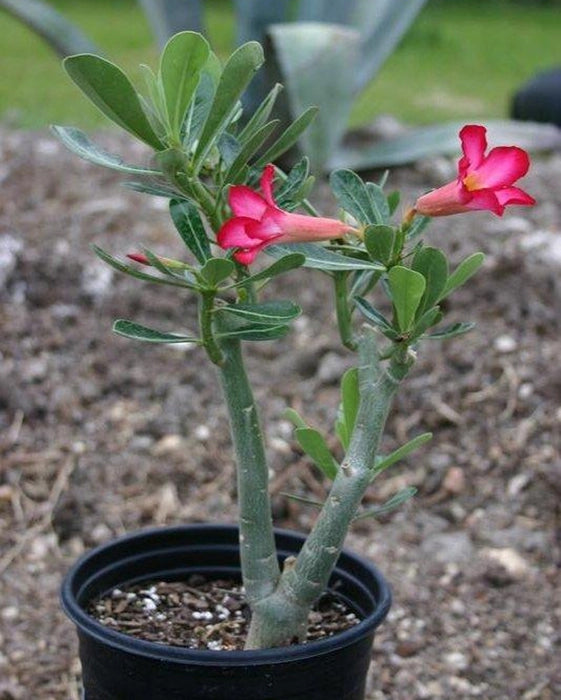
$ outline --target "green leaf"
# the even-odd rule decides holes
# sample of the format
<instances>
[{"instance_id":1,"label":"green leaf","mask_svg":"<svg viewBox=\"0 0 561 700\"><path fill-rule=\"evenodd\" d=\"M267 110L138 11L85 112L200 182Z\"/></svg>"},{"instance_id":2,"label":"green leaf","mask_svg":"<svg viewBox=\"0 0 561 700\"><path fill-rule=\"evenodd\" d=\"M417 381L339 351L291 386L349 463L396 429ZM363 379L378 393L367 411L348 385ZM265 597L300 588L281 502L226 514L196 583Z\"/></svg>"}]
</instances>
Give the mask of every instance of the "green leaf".
<instances>
[{"instance_id":1,"label":"green leaf","mask_svg":"<svg viewBox=\"0 0 561 700\"><path fill-rule=\"evenodd\" d=\"M417 311L417 319L427 310L431 308L440 298L446 286L448 278L448 263L445 255L441 250L428 246L424 246L419 248L413 258L411 268L423 275L426 281L426 288Z\"/></svg>"},{"instance_id":2,"label":"green leaf","mask_svg":"<svg viewBox=\"0 0 561 700\"><path fill-rule=\"evenodd\" d=\"M225 183L235 183L239 182L240 176L248 162L263 145L279 124L279 120L273 120L254 132L251 137L244 144L236 157L226 172L224 178Z\"/></svg>"},{"instance_id":3,"label":"green leaf","mask_svg":"<svg viewBox=\"0 0 561 700\"><path fill-rule=\"evenodd\" d=\"M306 427L304 428L297 428L295 431L295 437L303 451L313 460L316 465L329 479L333 480L337 474L338 464L332 455L322 435L316 430L312 428Z\"/></svg>"},{"instance_id":4,"label":"green leaf","mask_svg":"<svg viewBox=\"0 0 561 700\"><path fill-rule=\"evenodd\" d=\"M399 335L388 320L369 303L368 301L361 297L355 297L354 301L358 309L365 317L368 320L376 326L381 329L384 335L393 340L397 339Z\"/></svg>"},{"instance_id":5,"label":"green leaf","mask_svg":"<svg viewBox=\"0 0 561 700\"><path fill-rule=\"evenodd\" d=\"M345 449L347 449L351 439L355 424L360 400L358 376L358 368L351 368L345 372L341 381L341 401L338 413L336 427L340 441Z\"/></svg>"},{"instance_id":6,"label":"green leaf","mask_svg":"<svg viewBox=\"0 0 561 700\"><path fill-rule=\"evenodd\" d=\"M180 130L187 111L199 82L201 72L208 60L210 50L207 42L202 35L194 32L186 31L174 35L166 44L161 54L159 75L164 93L168 121L171 133L177 141L180 137Z\"/></svg>"},{"instance_id":7,"label":"green leaf","mask_svg":"<svg viewBox=\"0 0 561 700\"><path fill-rule=\"evenodd\" d=\"M290 210L294 205L299 203L298 196L309 177L310 167L309 159L304 157L294 165L286 177L284 181L277 189L275 196L278 206L281 208Z\"/></svg>"},{"instance_id":8,"label":"green leaf","mask_svg":"<svg viewBox=\"0 0 561 700\"><path fill-rule=\"evenodd\" d=\"M485 258L484 254L480 252L476 252L463 260L449 277L440 298L443 298L449 295L453 290L462 285L471 277L476 273L479 268L483 263Z\"/></svg>"},{"instance_id":9,"label":"green leaf","mask_svg":"<svg viewBox=\"0 0 561 700\"><path fill-rule=\"evenodd\" d=\"M289 332L290 327L286 325L268 326L270 325L251 324L253 325L245 325L237 327L217 333L215 337L224 338L236 338L241 340L256 341L265 341L279 338L284 336Z\"/></svg>"},{"instance_id":10,"label":"green leaf","mask_svg":"<svg viewBox=\"0 0 561 700\"><path fill-rule=\"evenodd\" d=\"M122 172L131 173L135 175L145 175L156 176L161 174L159 171L151 169L127 164L118 156L107 152L103 149L91 141L87 135L77 128L54 125L50 128L67 148L86 161L105 167Z\"/></svg>"},{"instance_id":11,"label":"green leaf","mask_svg":"<svg viewBox=\"0 0 561 700\"><path fill-rule=\"evenodd\" d=\"M371 261L361 260L345 256L332 252L321 246L309 243L293 243L268 246L264 251L273 257L280 257L292 252L300 253L305 256L305 260L304 267L320 269L326 271L362 270L366 269L373 270L384 270L384 267Z\"/></svg>"},{"instance_id":12,"label":"green leaf","mask_svg":"<svg viewBox=\"0 0 561 700\"><path fill-rule=\"evenodd\" d=\"M263 63L263 50L257 42L248 42L240 47L231 55L223 69L215 95L205 123L195 152L194 161L195 166L200 166L205 159L209 151L237 108L239 99L255 73Z\"/></svg>"},{"instance_id":13,"label":"green leaf","mask_svg":"<svg viewBox=\"0 0 561 700\"><path fill-rule=\"evenodd\" d=\"M426 286L425 278L421 274L403 266L394 266L389 270L388 275L389 287L393 304L395 309L397 320L401 331L406 332L410 330L414 321L416 312L424 293Z\"/></svg>"},{"instance_id":14,"label":"green leaf","mask_svg":"<svg viewBox=\"0 0 561 700\"><path fill-rule=\"evenodd\" d=\"M256 133L266 124L271 114L277 98L283 87L281 83L276 83L268 94L254 112L252 116L239 134L240 143L244 143L253 138Z\"/></svg>"},{"instance_id":15,"label":"green leaf","mask_svg":"<svg viewBox=\"0 0 561 700\"><path fill-rule=\"evenodd\" d=\"M443 314L438 306L435 306L426 311L423 315L419 317L414 326L414 337L417 338L424 334L429 327L436 325L442 320Z\"/></svg>"},{"instance_id":16,"label":"green leaf","mask_svg":"<svg viewBox=\"0 0 561 700\"><path fill-rule=\"evenodd\" d=\"M195 337L181 335L173 333L166 333L155 330L134 322L121 319L116 321L113 326L113 331L118 334L130 338L155 343L165 343L169 344L186 343L200 343L199 339Z\"/></svg>"},{"instance_id":17,"label":"green leaf","mask_svg":"<svg viewBox=\"0 0 561 700\"><path fill-rule=\"evenodd\" d=\"M374 208L378 211L381 218L384 223L388 223L390 216L390 206L387 198L384 193L382 186L372 182L367 182L366 185L368 193L372 201Z\"/></svg>"},{"instance_id":18,"label":"green leaf","mask_svg":"<svg viewBox=\"0 0 561 700\"><path fill-rule=\"evenodd\" d=\"M318 107L310 107L302 113L267 150L255 163L256 168L262 168L267 164L275 161L295 144L301 135L309 126L315 117L318 111Z\"/></svg>"},{"instance_id":19,"label":"green leaf","mask_svg":"<svg viewBox=\"0 0 561 700\"><path fill-rule=\"evenodd\" d=\"M206 261L212 257L211 252L210 245L205 228L197 208L194 204L186 200L170 200L170 214L176 228L183 241L187 247L193 254L200 264L204 265Z\"/></svg>"},{"instance_id":20,"label":"green leaf","mask_svg":"<svg viewBox=\"0 0 561 700\"><path fill-rule=\"evenodd\" d=\"M169 199L181 196L181 193L166 184L162 184L156 181L156 182L147 179L146 181L142 180L136 181L127 181L122 183L123 186L134 191L135 191Z\"/></svg>"},{"instance_id":21,"label":"green leaf","mask_svg":"<svg viewBox=\"0 0 561 700\"><path fill-rule=\"evenodd\" d=\"M412 486L403 488L381 505L364 511L355 517L354 521L360 520L371 517L377 517L395 510L411 498L417 493L417 488Z\"/></svg>"},{"instance_id":22,"label":"green leaf","mask_svg":"<svg viewBox=\"0 0 561 700\"><path fill-rule=\"evenodd\" d=\"M320 509L323 507L323 503L318 501L301 496L294 494L290 494L286 492L279 492L284 496L292 500Z\"/></svg>"},{"instance_id":23,"label":"green leaf","mask_svg":"<svg viewBox=\"0 0 561 700\"><path fill-rule=\"evenodd\" d=\"M200 275L210 287L216 287L233 273L235 266L231 259L224 258L209 258L200 270Z\"/></svg>"},{"instance_id":24,"label":"green leaf","mask_svg":"<svg viewBox=\"0 0 561 700\"><path fill-rule=\"evenodd\" d=\"M179 279L176 277L160 277L143 272L134 267L122 262L94 244L92 247L96 255L105 262L115 269L128 275L141 280L146 281L173 286L191 289L198 289L197 286L185 280Z\"/></svg>"},{"instance_id":25,"label":"green leaf","mask_svg":"<svg viewBox=\"0 0 561 700\"><path fill-rule=\"evenodd\" d=\"M364 225L385 223L380 211L377 208L369 193L366 185L360 177L354 172L350 170L342 169L332 173L330 177L330 183L331 187L340 207L356 219L358 223Z\"/></svg>"},{"instance_id":26,"label":"green leaf","mask_svg":"<svg viewBox=\"0 0 561 700\"><path fill-rule=\"evenodd\" d=\"M447 326L426 336L429 339L446 339L467 333L475 327L475 323L469 322L459 322Z\"/></svg>"},{"instance_id":27,"label":"green leaf","mask_svg":"<svg viewBox=\"0 0 561 700\"><path fill-rule=\"evenodd\" d=\"M416 215L414 219L410 226L405 230L405 237L407 241L410 241L422 234L422 233L428 226L432 218L425 216L420 216Z\"/></svg>"},{"instance_id":28,"label":"green leaf","mask_svg":"<svg viewBox=\"0 0 561 700\"><path fill-rule=\"evenodd\" d=\"M157 136L143 110L138 96L132 84L124 72L114 64L98 56L87 54L66 57L63 63L65 69L69 76L82 91L105 116L149 145L156 150L162 150L166 147Z\"/></svg>"},{"instance_id":29,"label":"green leaf","mask_svg":"<svg viewBox=\"0 0 561 700\"><path fill-rule=\"evenodd\" d=\"M403 459L421 446L429 441L432 437L432 433L428 432L417 436L394 451L389 455L378 460L372 470L371 480L397 462Z\"/></svg>"},{"instance_id":30,"label":"green leaf","mask_svg":"<svg viewBox=\"0 0 561 700\"><path fill-rule=\"evenodd\" d=\"M387 200L388 205L390 214L391 216L395 212L400 202L401 197L401 193L399 191L395 190L388 195Z\"/></svg>"},{"instance_id":31,"label":"green leaf","mask_svg":"<svg viewBox=\"0 0 561 700\"><path fill-rule=\"evenodd\" d=\"M395 231L392 227L384 225L370 225L365 229L364 238L364 242L367 250L370 256L373 260L378 261L385 265L391 261L395 235Z\"/></svg>"},{"instance_id":32,"label":"green leaf","mask_svg":"<svg viewBox=\"0 0 561 700\"><path fill-rule=\"evenodd\" d=\"M301 308L292 302L283 300L277 300L253 304L230 304L220 307L221 312L229 313L254 323L268 325L277 325L287 323L301 314Z\"/></svg>"},{"instance_id":33,"label":"green leaf","mask_svg":"<svg viewBox=\"0 0 561 700\"><path fill-rule=\"evenodd\" d=\"M248 282L256 282L264 280L268 280L276 276L280 275L304 265L306 259L304 255L300 253L290 253L280 258L270 266L259 272L243 279L232 286L238 287L244 285Z\"/></svg>"},{"instance_id":34,"label":"green leaf","mask_svg":"<svg viewBox=\"0 0 561 700\"><path fill-rule=\"evenodd\" d=\"M291 422L296 428L307 428L308 426L301 416L296 410L291 408L287 408L283 413L283 417L287 420Z\"/></svg>"}]
</instances>

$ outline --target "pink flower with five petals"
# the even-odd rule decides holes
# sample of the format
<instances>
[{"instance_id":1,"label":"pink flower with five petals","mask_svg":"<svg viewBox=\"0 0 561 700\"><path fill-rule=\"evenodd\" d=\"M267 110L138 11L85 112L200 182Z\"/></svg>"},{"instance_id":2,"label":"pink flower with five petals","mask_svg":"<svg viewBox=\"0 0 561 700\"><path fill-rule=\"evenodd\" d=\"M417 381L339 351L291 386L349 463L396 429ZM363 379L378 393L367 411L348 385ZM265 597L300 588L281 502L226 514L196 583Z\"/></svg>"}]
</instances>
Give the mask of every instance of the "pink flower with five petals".
<instances>
[{"instance_id":1,"label":"pink flower with five petals","mask_svg":"<svg viewBox=\"0 0 561 700\"><path fill-rule=\"evenodd\" d=\"M414 212L431 217L449 215L474 210L488 210L500 216L504 213L505 206L514 204L530 206L535 204L535 199L513 184L527 173L530 163L528 155L523 149L513 146L495 147L486 155L487 144L485 127L477 125L465 125L460 132L463 155L458 164L458 177L456 181L447 184L420 197L415 204Z\"/></svg>"},{"instance_id":2,"label":"pink flower with five petals","mask_svg":"<svg viewBox=\"0 0 561 700\"><path fill-rule=\"evenodd\" d=\"M239 262L247 265L253 262L258 253L266 246L277 243L292 243L329 240L339 238L348 233L359 233L356 229L339 220L286 212L278 206L274 198L272 186L274 175L274 166L270 164L265 167L260 182L261 193L245 185L237 185L230 187L228 201L234 216L224 223L217 234L217 244L224 249L238 248L233 257Z\"/></svg>"}]
</instances>

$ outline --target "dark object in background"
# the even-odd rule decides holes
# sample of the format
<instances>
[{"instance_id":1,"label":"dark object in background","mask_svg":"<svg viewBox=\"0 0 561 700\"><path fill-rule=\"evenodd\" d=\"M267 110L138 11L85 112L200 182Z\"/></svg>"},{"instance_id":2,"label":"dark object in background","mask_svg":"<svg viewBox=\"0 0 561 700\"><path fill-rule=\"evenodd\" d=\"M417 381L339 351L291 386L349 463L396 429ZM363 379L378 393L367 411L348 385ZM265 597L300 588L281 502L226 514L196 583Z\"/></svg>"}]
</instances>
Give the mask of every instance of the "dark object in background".
<instances>
[{"instance_id":1,"label":"dark object in background","mask_svg":"<svg viewBox=\"0 0 561 700\"><path fill-rule=\"evenodd\" d=\"M537 75L521 87L513 97L511 108L511 116L515 119L521 120L551 123L561 127L561 67Z\"/></svg>"}]
</instances>

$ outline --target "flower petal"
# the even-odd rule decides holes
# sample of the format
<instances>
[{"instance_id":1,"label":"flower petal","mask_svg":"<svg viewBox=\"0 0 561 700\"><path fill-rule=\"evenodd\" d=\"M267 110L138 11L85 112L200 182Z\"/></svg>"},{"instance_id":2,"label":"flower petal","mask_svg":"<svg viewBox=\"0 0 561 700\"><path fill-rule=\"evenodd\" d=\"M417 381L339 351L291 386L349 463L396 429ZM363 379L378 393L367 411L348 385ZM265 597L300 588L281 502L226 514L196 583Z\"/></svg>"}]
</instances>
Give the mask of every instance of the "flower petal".
<instances>
[{"instance_id":1,"label":"flower petal","mask_svg":"<svg viewBox=\"0 0 561 700\"><path fill-rule=\"evenodd\" d=\"M260 221L252 221L250 225L246 229L249 236L262 240L267 240L278 237L283 231L277 220L280 217L282 221L286 215L286 214L280 210L268 208Z\"/></svg>"},{"instance_id":2,"label":"flower petal","mask_svg":"<svg viewBox=\"0 0 561 700\"><path fill-rule=\"evenodd\" d=\"M510 204L531 206L536 203L535 199L519 188L515 187L509 187L494 191L497 197L497 198L501 204L505 206Z\"/></svg>"},{"instance_id":3,"label":"flower petal","mask_svg":"<svg viewBox=\"0 0 561 700\"><path fill-rule=\"evenodd\" d=\"M229 192L229 204L234 214L238 217L246 217L259 220L267 208L267 204L263 197L246 185L231 186Z\"/></svg>"},{"instance_id":4,"label":"flower petal","mask_svg":"<svg viewBox=\"0 0 561 700\"><path fill-rule=\"evenodd\" d=\"M459 134L461 140L464 157L459 161L459 170L462 177L468 172L478 167L483 162L485 151L487 147L486 132L486 128L479 125L466 125L461 130Z\"/></svg>"},{"instance_id":5,"label":"flower petal","mask_svg":"<svg viewBox=\"0 0 561 700\"><path fill-rule=\"evenodd\" d=\"M510 147L497 147L491 150L480 166L476 169L475 174L483 188L501 188L510 186L517 180L522 177L527 173L530 164L528 155L523 149L512 146Z\"/></svg>"},{"instance_id":6,"label":"flower petal","mask_svg":"<svg viewBox=\"0 0 561 700\"><path fill-rule=\"evenodd\" d=\"M261 177L260 184L261 190L266 201L270 206L275 207L277 206L274 197L272 188L275 171L273 164L268 164L265 168Z\"/></svg>"},{"instance_id":7,"label":"flower petal","mask_svg":"<svg viewBox=\"0 0 561 700\"><path fill-rule=\"evenodd\" d=\"M481 189L472 191L469 201L465 202L463 206L467 209L474 210L487 210L492 212L499 216L502 216L505 207L499 200L495 191L491 189Z\"/></svg>"},{"instance_id":8,"label":"flower petal","mask_svg":"<svg viewBox=\"0 0 561 700\"><path fill-rule=\"evenodd\" d=\"M259 250L257 247L253 249L242 249L237 251L233 254L233 258L238 262L245 265L248 265L252 263L259 252Z\"/></svg>"},{"instance_id":9,"label":"flower petal","mask_svg":"<svg viewBox=\"0 0 561 700\"><path fill-rule=\"evenodd\" d=\"M254 246L255 240L249 233L250 227L255 224L255 220L245 217L234 217L224 223L218 232L217 237L217 242L220 247L225 248Z\"/></svg>"}]
</instances>

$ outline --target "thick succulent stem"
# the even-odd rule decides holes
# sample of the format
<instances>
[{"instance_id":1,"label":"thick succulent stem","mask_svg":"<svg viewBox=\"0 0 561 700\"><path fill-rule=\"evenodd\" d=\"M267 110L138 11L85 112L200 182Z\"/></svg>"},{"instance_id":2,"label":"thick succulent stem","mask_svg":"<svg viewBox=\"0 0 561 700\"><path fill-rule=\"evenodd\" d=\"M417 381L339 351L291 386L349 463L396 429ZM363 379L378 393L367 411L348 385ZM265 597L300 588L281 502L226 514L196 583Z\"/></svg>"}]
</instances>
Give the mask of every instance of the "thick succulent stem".
<instances>
[{"instance_id":1,"label":"thick succulent stem","mask_svg":"<svg viewBox=\"0 0 561 700\"><path fill-rule=\"evenodd\" d=\"M325 589L342 547L346 534L364 494L371 481L371 471L392 401L401 380L406 374L412 362L407 356L395 357L387 369L381 367L374 341L373 331L367 328L359 340L359 379L360 403L354 430L347 454L332 485L331 490L313 528L297 558L285 568L275 592L268 598L260 601L254 610L247 646L252 649L287 644L294 638L301 638L305 630L309 609Z\"/></svg>"},{"instance_id":2,"label":"thick succulent stem","mask_svg":"<svg viewBox=\"0 0 561 700\"><path fill-rule=\"evenodd\" d=\"M248 601L252 609L256 602L272 594L279 580L280 572L275 546L268 486L268 474L262 434L256 407L244 366L240 343L235 339L221 342L222 360L220 367L220 376L228 410L237 464L240 534L240 551L243 581Z\"/></svg>"}]
</instances>

